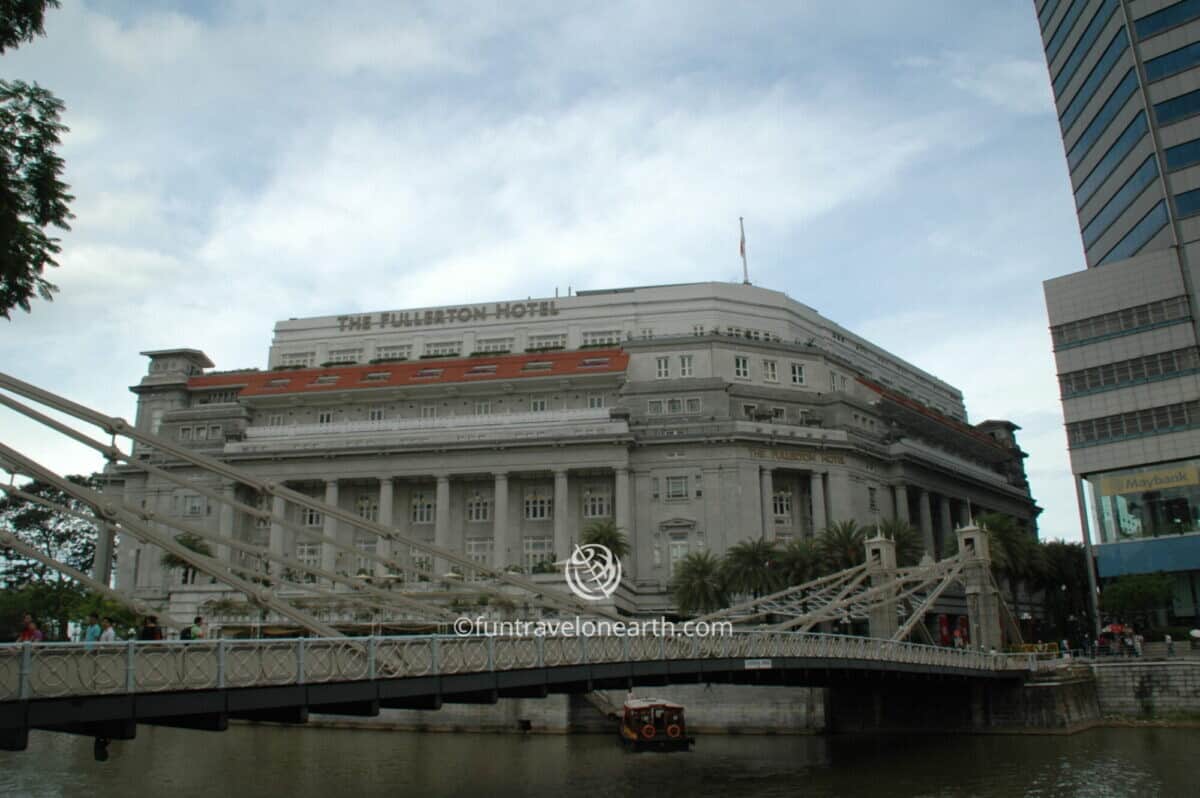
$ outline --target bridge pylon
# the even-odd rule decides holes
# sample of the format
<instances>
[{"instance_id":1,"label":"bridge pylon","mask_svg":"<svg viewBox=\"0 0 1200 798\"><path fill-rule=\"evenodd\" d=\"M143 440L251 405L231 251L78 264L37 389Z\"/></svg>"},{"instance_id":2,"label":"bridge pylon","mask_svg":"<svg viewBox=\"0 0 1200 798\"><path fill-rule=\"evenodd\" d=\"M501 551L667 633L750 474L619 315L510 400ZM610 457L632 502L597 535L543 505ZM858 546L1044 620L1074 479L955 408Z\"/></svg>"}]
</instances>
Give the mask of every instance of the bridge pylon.
<instances>
[{"instance_id":1,"label":"bridge pylon","mask_svg":"<svg viewBox=\"0 0 1200 798\"><path fill-rule=\"evenodd\" d=\"M872 637L883 639L891 639L896 633L899 627L895 594L898 584L896 580L896 571L897 565L894 541L879 535L866 541L866 571L873 588L882 588L886 592L870 605L868 616L869 630Z\"/></svg>"},{"instance_id":2,"label":"bridge pylon","mask_svg":"<svg viewBox=\"0 0 1200 798\"><path fill-rule=\"evenodd\" d=\"M987 650L1002 651L1001 597L991 574L989 538L985 530L973 524L956 529L959 552L964 561L962 574L966 597L971 641Z\"/></svg>"}]
</instances>

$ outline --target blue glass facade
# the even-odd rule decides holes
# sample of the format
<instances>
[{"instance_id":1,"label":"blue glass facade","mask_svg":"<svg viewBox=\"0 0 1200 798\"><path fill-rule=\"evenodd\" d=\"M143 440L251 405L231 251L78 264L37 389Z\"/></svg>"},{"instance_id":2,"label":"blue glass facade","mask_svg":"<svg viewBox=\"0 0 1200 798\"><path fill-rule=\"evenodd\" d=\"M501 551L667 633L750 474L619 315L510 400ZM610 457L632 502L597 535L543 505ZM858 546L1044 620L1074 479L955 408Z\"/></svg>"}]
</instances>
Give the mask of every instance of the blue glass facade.
<instances>
[{"instance_id":1,"label":"blue glass facade","mask_svg":"<svg viewBox=\"0 0 1200 798\"><path fill-rule=\"evenodd\" d=\"M1147 134L1149 130L1145 113L1140 111L1081 183L1075 195L1077 207L1081 208L1117 167Z\"/></svg>"},{"instance_id":2,"label":"blue glass facade","mask_svg":"<svg viewBox=\"0 0 1200 798\"><path fill-rule=\"evenodd\" d=\"M1065 109L1061 118L1061 125L1064 133L1068 132L1099 87L1109 75L1122 54L1128 49L1128 36L1122 28L1113 39Z\"/></svg>"}]
</instances>

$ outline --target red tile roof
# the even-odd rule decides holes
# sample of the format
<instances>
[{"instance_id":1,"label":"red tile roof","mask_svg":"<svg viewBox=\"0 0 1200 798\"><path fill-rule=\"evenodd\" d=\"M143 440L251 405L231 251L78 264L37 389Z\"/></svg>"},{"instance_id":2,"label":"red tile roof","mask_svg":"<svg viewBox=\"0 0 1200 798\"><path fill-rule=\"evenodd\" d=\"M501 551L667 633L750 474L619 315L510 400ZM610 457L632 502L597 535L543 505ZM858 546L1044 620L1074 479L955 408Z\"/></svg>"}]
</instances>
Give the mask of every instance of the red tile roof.
<instances>
[{"instance_id":1,"label":"red tile roof","mask_svg":"<svg viewBox=\"0 0 1200 798\"><path fill-rule=\"evenodd\" d=\"M619 349L592 349L446 359L434 359L350 366L211 374L189 378L188 389L240 388L239 397L270 396L358 389L522 379L532 377L557 377L625 372L629 356ZM527 364L548 363L549 367L530 369Z\"/></svg>"}]
</instances>

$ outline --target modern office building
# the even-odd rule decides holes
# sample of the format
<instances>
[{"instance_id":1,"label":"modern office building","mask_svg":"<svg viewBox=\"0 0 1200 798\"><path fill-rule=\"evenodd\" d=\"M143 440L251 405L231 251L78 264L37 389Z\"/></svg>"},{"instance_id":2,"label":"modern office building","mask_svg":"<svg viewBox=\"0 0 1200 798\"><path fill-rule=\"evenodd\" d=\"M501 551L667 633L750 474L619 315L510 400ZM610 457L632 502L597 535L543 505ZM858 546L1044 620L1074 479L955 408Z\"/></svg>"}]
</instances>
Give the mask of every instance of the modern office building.
<instances>
[{"instance_id":1,"label":"modern office building","mask_svg":"<svg viewBox=\"0 0 1200 798\"><path fill-rule=\"evenodd\" d=\"M1175 577L1174 614L1182 618L1195 617L1200 596L1200 359L1197 309L1200 260L1200 0L1038 0L1035 4L1061 127L1087 268L1044 283L1071 457L1085 535L1090 517L1101 578L1160 570Z\"/></svg>"},{"instance_id":2,"label":"modern office building","mask_svg":"<svg viewBox=\"0 0 1200 798\"><path fill-rule=\"evenodd\" d=\"M618 604L631 611L662 611L669 606L668 584L676 564L692 550L722 552L739 541L760 537L777 540L818 535L832 522L900 517L920 528L929 553L936 555L955 529L983 510L1010 514L1035 531L1038 509L1030 495L1014 425L1001 420L970 425L960 391L843 328L785 294L750 285L700 283L581 292L563 297L279 321L265 369L214 372L206 355L194 348L147 352L150 370L137 386L137 427L378 521L408 538L448 547L484 565L536 572L565 557L591 520L613 519L633 546ZM126 501L336 572L369 573L378 565L354 561L354 550L369 551L433 570L428 558L298 508L290 521L343 542L348 552L227 507L212 508L204 496L161 479L118 467L108 477ZM158 549L122 541L118 581L144 599L184 607L209 587L180 583L180 572L165 569ZM191 473L178 459L143 446L138 455L179 473ZM208 486L251 505L264 499L243 485ZM246 558L222 546L221 558Z\"/></svg>"}]
</instances>

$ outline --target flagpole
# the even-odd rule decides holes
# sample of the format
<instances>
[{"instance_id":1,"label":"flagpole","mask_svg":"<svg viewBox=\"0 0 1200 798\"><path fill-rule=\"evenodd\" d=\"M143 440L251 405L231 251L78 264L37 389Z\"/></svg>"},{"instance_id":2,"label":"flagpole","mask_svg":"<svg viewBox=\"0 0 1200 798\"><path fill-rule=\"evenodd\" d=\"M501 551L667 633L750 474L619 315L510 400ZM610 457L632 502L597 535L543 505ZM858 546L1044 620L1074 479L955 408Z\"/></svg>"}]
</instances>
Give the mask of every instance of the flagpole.
<instances>
[{"instance_id":1,"label":"flagpole","mask_svg":"<svg viewBox=\"0 0 1200 798\"><path fill-rule=\"evenodd\" d=\"M740 252L743 263L743 284L749 285L748 270L746 255L746 249L743 217L739 217L739 224L741 236L740 243Z\"/></svg>"}]
</instances>

